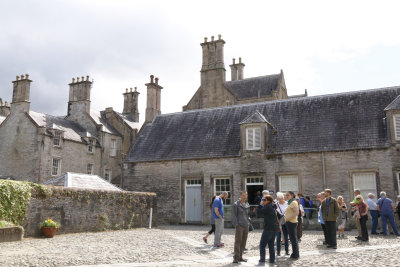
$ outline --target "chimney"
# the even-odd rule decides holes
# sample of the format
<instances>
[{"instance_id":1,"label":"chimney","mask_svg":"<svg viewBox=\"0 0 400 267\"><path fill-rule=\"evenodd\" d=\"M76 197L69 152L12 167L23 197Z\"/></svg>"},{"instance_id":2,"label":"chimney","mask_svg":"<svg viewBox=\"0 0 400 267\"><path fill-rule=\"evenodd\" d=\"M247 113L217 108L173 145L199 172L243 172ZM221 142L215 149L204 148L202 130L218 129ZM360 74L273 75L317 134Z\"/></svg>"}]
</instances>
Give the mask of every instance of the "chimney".
<instances>
[{"instance_id":1,"label":"chimney","mask_svg":"<svg viewBox=\"0 0 400 267\"><path fill-rule=\"evenodd\" d=\"M243 72L245 64L243 62L242 64L241 57L239 57L239 63L237 64L238 80L243 80L244 76Z\"/></svg>"},{"instance_id":2,"label":"chimney","mask_svg":"<svg viewBox=\"0 0 400 267\"><path fill-rule=\"evenodd\" d=\"M29 112L30 106L30 100L29 102L30 94L30 85L32 81L32 80L29 79L29 74L24 74L26 75L16 76L16 80L12 82L13 84L13 93L11 105L11 112L18 111L25 112Z\"/></svg>"},{"instance_id":3,"label":"chimney","mask_svg":"<svg viewBox=\"0 0 400 267\"><path fill-rule=\"evenodd\" d=\"M138 102L138 100L139 92L137 92L137 88L135 86L134 92L131 87L129 91L127 87L125 93L123 93L124 99L123 115L127 116L128 119L134 122L139 122Z\"/></svg>"},{"instance_id":4,"label":"chimney","mask_svg":"<svg viewBox=\"0 0 400 267\"><path fill-rule=\"evenodd\" d=\"M1 98L0 99L0 116L2 116L7 117L10 113L10 107L8 105L7 101L4 102L4 104Z\"/></svg>"},{"instance_id":5,"label":"chimney","mask_svg":"<svg viewBox=\"0 0 400 267\"><path fill-rule=\"evenodd\" d=\"M233 58L233 62L231 66L230 64L231 72L231 81L236 81L238 79L238 75L237 64L235 64L235 58Z\"/></svg>"},{"instance_id":6,"label":"chimney","mask_svg":"<svg viewBox=\"0 0 400 267\"><path fill-rule=\"evenodd\" d=\"M79 116L83 112L90 114L90 93L92 85L92 81L89 81L89 76L86 76L86 81L84 76L80 77L82 78L77 77L76 80L72 77L72 81L69 85L69 93L68 112L68 116Z\"/></svg>"},{"instance_id":7,"label":"chimney","mask_svg":"<svg viewBox=\"0 0 400 267\"><path fill-rule=\"evenodd\" d=\"M155 83L154 81L154 77L152 74L150 77L150 83L145 84L147 88L147 102L145 118L145 122L147 123L151 123L156 116L161 114L161 89L164 89L158 83L159 79L155 77Z\"/></svg>"},{"instance_id":8,"label":"chimney","mask_svg":"<svg viewBox=\"0 0 400 267\"><path fill-rule=\"evenodd\" d=\"M211 41L208 43L208 38L204 38L204 43L201 43L202 51L203 55L202 56L203 59L201 71L201 84L203 85L207 84L211 80L215 80L220 83L225 83L225 77L224 54L224 47L225 41L221 37L221 35L218 35L218 39L214 41L214 36L211 37Z\"/></svg>"},{"instance_id":9,"label":"chimney","mask_svg":"<svg viewBox=\"0 0 400 267\"><path fill-rule=\"evenodd\" d=\"M111 119L113 112L113 108L111 107L107 107L105 110L105 115L106 119Z\"/></svg>"}]
</instances>

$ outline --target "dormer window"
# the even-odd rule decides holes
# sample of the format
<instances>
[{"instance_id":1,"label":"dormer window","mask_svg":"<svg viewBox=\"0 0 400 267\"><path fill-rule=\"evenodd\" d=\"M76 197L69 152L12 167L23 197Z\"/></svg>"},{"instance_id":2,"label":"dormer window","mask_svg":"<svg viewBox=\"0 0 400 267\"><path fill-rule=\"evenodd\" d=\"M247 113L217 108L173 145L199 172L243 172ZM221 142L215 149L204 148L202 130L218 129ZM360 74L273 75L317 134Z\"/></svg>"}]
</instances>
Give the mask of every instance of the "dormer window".
<instances>
[{"instance_id":1,"label":"dormer window","mask_svg":"<svg viewBox=\"0 0 400 267\"><path fill-rule=\"evenodd\" d=\"M59 131L55 131L54 134L53 141L53 145L57 147L60 147L61 139L61 132Z\"/></svg>"},{"instance_id":2,"label":"dormer window","mask_svg":"<svg viewBox=\"0 0 400 267\"><path fill-rule=\"evenodd\" d=\"M246 144L247 150L257 150L261 149L261 128L259 127L253 127L249 128L246 128Z\"/></svg>"},{"instance_id":3,"label":"dormer window","mask_svg":"<svg viewBox=\"0 0 400 267\"><path fill-rule=\"evenodd\" d=\"M393 116L394 125L395 137L396 141L400 141L400 114L396 114L394 115Z\"/></svg>"},{"instance_id":4,"label":"dormer window","mask_svg":"<svg viewBox=\"0 0 400 267\"><path fill-rule=\"evenodd\" d=\"M94 141L93 139L89 139L88 142L88 152L90 153L94 153Z\"/></svg>"}]
</instances>

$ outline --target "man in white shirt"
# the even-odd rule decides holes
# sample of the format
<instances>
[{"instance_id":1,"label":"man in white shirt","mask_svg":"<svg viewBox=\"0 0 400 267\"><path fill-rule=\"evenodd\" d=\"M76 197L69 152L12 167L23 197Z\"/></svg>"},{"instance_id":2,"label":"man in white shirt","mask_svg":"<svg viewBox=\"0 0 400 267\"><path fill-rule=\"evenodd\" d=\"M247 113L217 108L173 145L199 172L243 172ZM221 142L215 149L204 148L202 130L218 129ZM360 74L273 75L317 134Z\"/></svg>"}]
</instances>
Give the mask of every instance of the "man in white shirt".
<instances>
[{"instance_id":1,"label":"man in white shirt","mask_svg":"<svg viewBox=\"0 0 400 267\"><path fill-rule=\"evenodd\" d=\"M372 218L372 222L371 235L378 235L378 233L376 231L378 223L378 215L379 215L376 202L374 200L375 197L374 194L370 193L368 195L367 204Z\"/></svg>"}]
</instances>

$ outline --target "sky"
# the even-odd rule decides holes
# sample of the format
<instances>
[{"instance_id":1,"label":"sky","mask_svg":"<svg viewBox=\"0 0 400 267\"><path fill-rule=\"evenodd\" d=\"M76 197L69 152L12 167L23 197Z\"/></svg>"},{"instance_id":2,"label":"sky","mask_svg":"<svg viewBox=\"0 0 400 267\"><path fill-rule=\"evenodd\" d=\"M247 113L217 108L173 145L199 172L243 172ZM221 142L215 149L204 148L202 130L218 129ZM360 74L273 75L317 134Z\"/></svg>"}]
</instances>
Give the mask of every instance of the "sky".
<instances>
[{"instance_id":1,"label":"sky","mask_svg":"<svg viewBox=\"0 0 400 267\"><path fill-rule=\"evenodd\" d=\"M240 57L245 64L244 73L245 78L279 73L283 69L289 95L303 94L306 88L309 96L400 85L400 41L398 12L400 8L399 1L221 1L199 1L69 0L1 0L0 5L0 98L11 103L12 83L17 75L28 73L32 79L30 99L32 110L54 115L66 115L69 85L73 77L89 76L94 81L91 96L91 109L102 110L109 106L122 113L124 88L138 87L140 122L144 121L146 102L146 86L152 74L159 78L159 84L163 86L161 100L162 113L180 112L200 86L201 50L200 43L207 37L222 35L225 42L224 54L227 81L231 79L229 66L234 58Z\"/></svg>"}]
</instances>

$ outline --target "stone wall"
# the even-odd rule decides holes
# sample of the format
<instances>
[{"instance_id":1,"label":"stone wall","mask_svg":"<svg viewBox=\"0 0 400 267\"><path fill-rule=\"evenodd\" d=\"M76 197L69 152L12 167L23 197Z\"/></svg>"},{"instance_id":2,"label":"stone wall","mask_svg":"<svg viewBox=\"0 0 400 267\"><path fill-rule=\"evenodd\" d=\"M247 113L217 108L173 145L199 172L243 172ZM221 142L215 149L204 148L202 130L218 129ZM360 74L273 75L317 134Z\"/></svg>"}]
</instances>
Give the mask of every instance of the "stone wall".
<instances>
[{"instance_id":1,"label":"stone wall","mask_svg":"<svg viewBox=\"0 0 400 267\"><path fill-rule=\"evenodd\" d=\"M157 221L156 193L146 193L113 191L87 190L58 187L49 187L51 192L45 195L35 191L32 192L32 197L28 206L27 216L23 224L25 231L25 236L40 236L40 223L46 219L51 218L61 224L58 234L97 231L125 229L143 227L147 227L149 223L150 208L153 208L153 213L152 224L155 225Z\"/></svg>"},{"instance_id":2,"label":"stone wall","mask_svg":"<svg viewBox=\"0 0 400 267\"><path fill-rule=\"evenodd\" d=\"M398 184L396 176L400 170L400 155L395 147L385 149L324 152L325 180L324 185L323 172L322 153L320 152L279 155L270 157L261 152L243 153L242 157L230 158L208 159L173 161L129 163L128 168L123 170L124 174L124 186L129 190L155 192L161 197L157 204L159 218L159 222L170 223L185 223L185 179L201 179L202 201L202 223L208 223L210 212L209 206L211 198L215 193L214 182L216 178L229 178L231 186L231 200L233 201L239 198L239 192L246 188L246 178L253 177L263 177L265 189L280 191L279 184L279 176L293 174L299 176L299 192L309 196L316 204L316 194L326 188L332 188L334 198L341 194L347 204L353 199L353 189L352 173L367 171L376 173L377 193L382 190L387 192L389 197L393 199L398 193Z\"/></svg>"}]
</instances>

